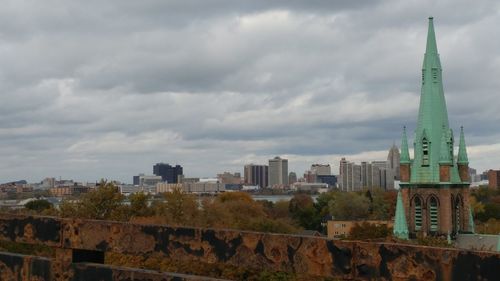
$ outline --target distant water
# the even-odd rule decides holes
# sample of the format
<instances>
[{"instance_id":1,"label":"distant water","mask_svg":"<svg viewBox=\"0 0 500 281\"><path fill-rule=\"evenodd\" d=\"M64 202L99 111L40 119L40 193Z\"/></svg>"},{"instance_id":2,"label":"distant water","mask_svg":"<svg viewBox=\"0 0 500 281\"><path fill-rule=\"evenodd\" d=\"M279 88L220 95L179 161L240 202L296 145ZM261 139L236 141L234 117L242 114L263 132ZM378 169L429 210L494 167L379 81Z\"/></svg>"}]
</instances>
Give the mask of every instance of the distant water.
<instances>
[{"instance_id":1,"label":"distant water","mask_svg":"<svg viewBox=\"0 0 500 281\"><path fill-rule=\"evenodd\" d=\"M266 200L275 203L282 200L284 201L288 201L292 199L293 195L252 195L252 198L255 200ZM313 195L311 196L314 201L316 201L318 197L318 195Z\"/></svg>"}]
</instances>

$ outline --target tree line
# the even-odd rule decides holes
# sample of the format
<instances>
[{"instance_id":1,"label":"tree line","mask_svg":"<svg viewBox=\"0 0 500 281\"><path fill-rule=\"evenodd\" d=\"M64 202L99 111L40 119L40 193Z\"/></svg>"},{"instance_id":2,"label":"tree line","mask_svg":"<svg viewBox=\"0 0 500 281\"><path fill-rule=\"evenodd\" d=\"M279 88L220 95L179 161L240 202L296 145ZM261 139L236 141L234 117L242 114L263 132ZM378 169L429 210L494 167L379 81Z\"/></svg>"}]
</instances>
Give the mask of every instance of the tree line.
<instances>
[{"instance_id":1,"label":"tree line","mask_svg":"<svg viewBox=\"0 0 500 281\"><path fill-rule=\"evenodd\" d=\"M298 233L304 229L317 231L325 233L324 222L329 219L346 220L360 220L365 219L388 220L394 216L396 193L377 190L372 190L360 192L341 192L336 190L321 194L314 200L310 195L301 193L294 194L291 200L274 202L263 200L254 200L249 194L242 192L226 192L214 197L200 197L177 190L161 194L159 199L141 192L132 194L126 197L120 193L116 185L111 182L102 182L95 190L83 195L77 200L64 200L57 209L45 200L36 200L26 204L26 213L90 219L125 221L143 223L166 224L176 226L224 228L280 233Z\"/></svg>"}]
</instances>

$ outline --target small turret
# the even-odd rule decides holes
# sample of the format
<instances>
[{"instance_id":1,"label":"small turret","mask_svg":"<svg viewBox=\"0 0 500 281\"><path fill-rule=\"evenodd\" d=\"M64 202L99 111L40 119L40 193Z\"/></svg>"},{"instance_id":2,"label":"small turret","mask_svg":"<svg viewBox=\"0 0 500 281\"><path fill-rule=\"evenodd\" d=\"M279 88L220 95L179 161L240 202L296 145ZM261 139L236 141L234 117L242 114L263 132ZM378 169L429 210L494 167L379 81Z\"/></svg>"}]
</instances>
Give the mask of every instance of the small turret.
<instances>
[{"instance_id":1,"label":"small turret","mask_svg":"<svg viewBox=\"0 0 500 281\"><path fill-rule=\"evenodd\" d=\"M475 226L473 216L472 210L472 206L470 206L469 209L469 232L474 233L475 233Z\"/></svg>"},{"instance_id":2,"label":"small turret","mask_svg":"<svg viewBox=\"0 0 500 281\"><path fill-rule=\"evenodd\" d=\"M394 227L393 232L394 236L400 239L408 240L409 238L409 234L408 227L406 219L405 210L403 203L401 191L398 191L396 210L395 217Z\"/></svg>"},{"instance_id":3,"label":"small turret","mask_svg":"<svg viewBox=\"0 0 500 281\"><path fill-rule=\"evenodd\" d=\"M408 144L406 132L406 127L403 127L403 131L401 147L400 162L400 176L401 182L409 182L410 180L410 168L411 160L410 160Z\"/></svg>"},{"instance_id":4,"label":"small turret","mask_svg":"<svg viewBox=\"0 0 500 281\"><path fill-rule=\"evenodd\" d=\"M462 182L469 182L469 169L468 165L469 163L467 154L465 141L463 127L461 127L459 146L457 162L458 165L459 175Z\"/></svg>"}]
</instances>

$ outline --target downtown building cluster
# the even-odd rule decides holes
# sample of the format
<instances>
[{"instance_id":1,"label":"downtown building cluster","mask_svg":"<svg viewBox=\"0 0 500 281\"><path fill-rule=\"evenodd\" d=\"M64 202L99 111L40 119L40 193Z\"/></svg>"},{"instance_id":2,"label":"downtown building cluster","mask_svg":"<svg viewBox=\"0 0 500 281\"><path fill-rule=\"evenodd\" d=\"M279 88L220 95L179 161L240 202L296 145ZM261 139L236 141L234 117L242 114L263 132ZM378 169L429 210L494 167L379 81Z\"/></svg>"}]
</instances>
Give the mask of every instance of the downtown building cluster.
<instances>
[{"instance_id":1,"label":"downtown building cluster","mask_svg":"<svg viewBox=\"0 0 500 281\"><path fill-rule=\"evenodd\" d=\"M390 150L386 161L361 162L359 165L348 161L344 158L341 159L339 167L339 188L343 191L358 191L366 189L380 188L386 190L390 190L395 188L395 184L399 179L399 174L400 164L399 160L400 156L399 149L394 144Z\"/></svg>"}]
</instances>

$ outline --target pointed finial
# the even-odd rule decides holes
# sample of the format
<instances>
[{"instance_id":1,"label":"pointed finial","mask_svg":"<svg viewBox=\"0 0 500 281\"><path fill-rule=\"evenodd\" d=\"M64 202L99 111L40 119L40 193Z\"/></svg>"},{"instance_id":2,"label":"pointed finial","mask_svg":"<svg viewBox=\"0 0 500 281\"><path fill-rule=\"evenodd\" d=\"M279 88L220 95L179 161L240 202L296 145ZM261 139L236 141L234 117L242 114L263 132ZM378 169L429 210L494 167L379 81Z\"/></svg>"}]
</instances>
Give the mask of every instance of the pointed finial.
<instances>
[{"instance_id":1,"label":"pointed finial","mask_svg":"<svg viewBox=\"0 0 500 281\"><path fill-rule=\"evenodd\" d=\"M433 17L429 17L429 22L427 38L426 53L433 53L437 54L437 47L434 29L433 21Z\"/></svg>"},{"instance_id":2,"label":"pointed finial","mask_svg":"<svg viewBox=\"0 0 500 281\"><path fill-rule=\"evenodd\" d=\"M408 145L407 137L406 132L406 126L404 126L403 129L402 139L401 144L400 163L403 164L409 164L410 162L409 150Z\"/></svg>"},{"instance_id":3,"label":"pointed finial","mask_svg":"<svg viewBox=\"0 0 500 281\"><path fill-rule=\"evenodd\" d=\"M460 138L459 145L458 158L457 163L460 164L468 164L469 162L467 154L465 140L463 126L461 126Z\"/></svg>"},{"instance_id":4,"label":"pointed finial","mask_svg":"<svg viewBox=\"0 0 500 281\"><path fill-rule=\"evenodd\" d=\"M472 206L469 206L469 232L475 233L475 226L474 222ZM499 238L500 240L500 237Z\"/></svg>"},{"instance_id":5,"label":"pointed finial","mask_svg":"<svg viewBox=\"0 0 500 281\"><path fill-rule=\"evenodd\" d=\"M393 233L397 238L407 240L409 239L409 234L408 227L406 219L405 211L402 198L401 190L399 190L398 193L397 198L396 209Z\"/></svg>"}]
</instances>

